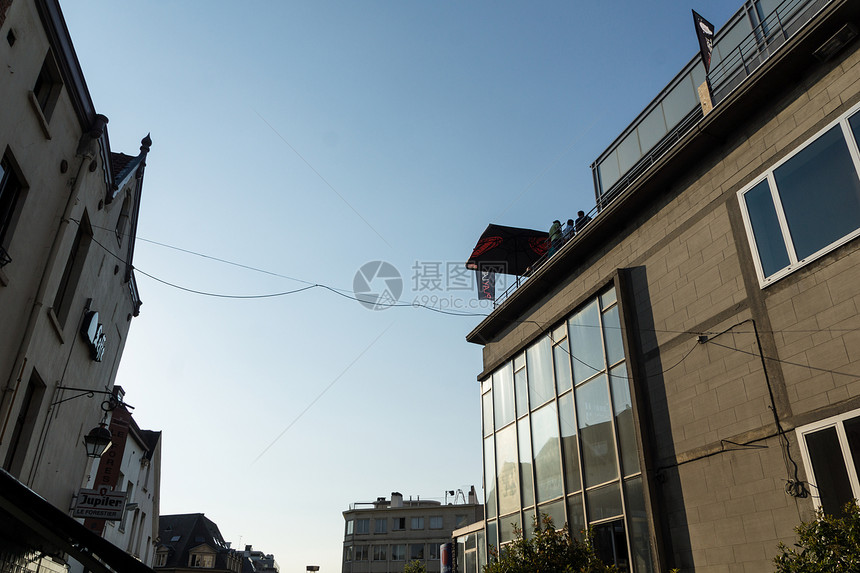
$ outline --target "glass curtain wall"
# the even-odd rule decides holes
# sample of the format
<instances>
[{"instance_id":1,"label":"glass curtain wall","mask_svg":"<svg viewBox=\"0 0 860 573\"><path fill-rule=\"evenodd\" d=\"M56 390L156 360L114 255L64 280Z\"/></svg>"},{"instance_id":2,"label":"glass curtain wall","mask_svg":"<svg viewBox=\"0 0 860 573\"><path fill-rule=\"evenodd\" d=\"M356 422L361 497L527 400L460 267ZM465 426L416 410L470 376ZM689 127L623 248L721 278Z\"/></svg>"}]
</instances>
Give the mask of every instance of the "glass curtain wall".
<instances>
[{"instance_id":1,"label":"glass curtain wall","mask_svg":"<svg viewBox=\"0 0 860 573\"><path fill-rule=\"evenodd\" d=\"M583 305L564 321L498 368L482 385L486 520L486 543L497 546L513 541L515 528L522 528L526 538L531 534L536 516L549 515L558 528L568 523L574 535L581 536L584 529L592 526L598 551L605 562L614 563L623 571L652 573L650 539L626 359L624 352L616 292L613 286Z\"/></svg>"}]
</instances>

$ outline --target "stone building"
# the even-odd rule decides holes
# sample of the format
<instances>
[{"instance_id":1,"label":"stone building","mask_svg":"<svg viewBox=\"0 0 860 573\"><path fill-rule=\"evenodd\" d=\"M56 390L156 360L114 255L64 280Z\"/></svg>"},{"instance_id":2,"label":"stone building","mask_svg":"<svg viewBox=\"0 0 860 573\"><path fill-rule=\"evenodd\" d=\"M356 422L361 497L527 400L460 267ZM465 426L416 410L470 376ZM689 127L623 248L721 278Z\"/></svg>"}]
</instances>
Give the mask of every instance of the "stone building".
<instances>
[{"instance_id":1,"label":"stone building","mask_svg":"<svg viewBox=\"0 0 860 573\"><path fill-rule=\"evenodd\" d=\"M461 503L444 504L435 500L404 500L402 494L393 491L390 501L382 497L373 502L360 502L352 504L343 514L345 522L343 573L375 573L402 572L407 562L417 560L423 563L429 573L440 572L440 548L442 544L450 542L454 530L482 520L483 515L473 487L468 498Z\"/></svg>"},{"instance_id":2,"label":"stone building","mask_svg":"<svg viewBox=\"0 0 860 573\"><path fill-rule=\"evenodd\" d=\"M138 314L141 303L134 276L132 261L145 164L151 141L147 135L134 156L112 151L105 117L96 112L57 0L0 0L0 103L0 371L0 571L20 566L64 571L68 557L77 559L92 571L148 571L147 567L68 516L74 496L94 467L82 444L84 436L106 419L116 375L132 318Z\"/></svg>"},{"instance_id":3,"label":"stone building","mask_svg":"<svg viewBox=\"0 0 860 573\"><path fill-rule=\"evenodd\" d=\"M597 203L590 222L506 296L466 338L483 347L484 370L478 375L482 395L486 526L473 534L480 544L501 545L512 540L514 525L528 528L537 512L577 530L592 526L601 556L628 571L768 571L779 542L793 543L793 528L819 508L832 513L860 494L857 470L860 418L860 162L860 3L848 0L748 0L716 36L709 79L697 55L592 165ZM710 88L713 110L699 104Z\"/></svg>"}]
</instances>

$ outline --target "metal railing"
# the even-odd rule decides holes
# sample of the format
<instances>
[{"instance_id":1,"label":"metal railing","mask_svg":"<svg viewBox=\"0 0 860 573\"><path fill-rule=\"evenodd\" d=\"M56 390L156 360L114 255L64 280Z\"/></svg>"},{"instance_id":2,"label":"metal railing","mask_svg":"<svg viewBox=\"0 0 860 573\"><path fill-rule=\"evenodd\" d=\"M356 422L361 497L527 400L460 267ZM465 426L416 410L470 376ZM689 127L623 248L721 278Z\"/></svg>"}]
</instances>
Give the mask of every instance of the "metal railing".
<instances>
[{"instance_id":1,"label":"metal railing","mask_svg":"<svg viewBox=\"0 0 860 573\"><path fill-rule=\"evenodd\" d=\"M555 248L551 247L549 252L538 259L533 263L524 275L514 275L514 282L503 291L501 293L497 293L493 302L493 308L495 308L523 284L560 251L568 242L573 241L599 214L598 206L594 206L590 211L584 214L589 218L575 231L566 237L563 235L559 243Z\"/></svg>"},{"instance_id":2,"label":"metal railing","mask_svg":"<svg viewBox=\"0 0 860 573\"><path fill-rule=\"evenodd\" d=\"M712 86L714 107L723 100L774 54L832 0L786 0L752 30L729 55L725 56L707 75ZM675 146L704 117L701 108L697 106L690 112L650 151L638 161L605 193L599 195L594 208L586 214L595 220L602 211ZM494 309L505 300L554 256L547 254L534 263L529 273L523 276L516 276L513 283L495 297L493 304Z\"/></svg>"},{"instance_id":3,"label":"metal railing","mask_svg":"<svg viewBox=\"0 0 860 573\"><path fill-rule=\"evenodd\" d=\"M712 89L712 100L715 107L737 88L753 73L811 20L823 8L833 0L786 0L756 26L736 47L711 69L707 77ZM704 116L698 105L650 151L640 159L604 193L598 193L598 209L602 209L616 198L685 136Z\"/></svg>"}]
</instances>

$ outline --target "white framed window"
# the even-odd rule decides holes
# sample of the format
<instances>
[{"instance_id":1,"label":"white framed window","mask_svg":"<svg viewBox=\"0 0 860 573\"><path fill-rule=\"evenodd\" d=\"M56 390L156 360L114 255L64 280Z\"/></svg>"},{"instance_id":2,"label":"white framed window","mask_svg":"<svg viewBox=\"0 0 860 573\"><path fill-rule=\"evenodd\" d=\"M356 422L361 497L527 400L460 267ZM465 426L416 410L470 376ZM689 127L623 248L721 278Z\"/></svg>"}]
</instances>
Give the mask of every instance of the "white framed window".
<instances>
[{"instance_id":1,"label":"white framed window","mask_svg":"<svg viewBox=\"0 0 860 573\"><path fill-rule=\"evenodd\" d=\"M810 493L816 509L822 509L829 514L840 514L844 505L856 499L860 499L860 482L858 478L860 458L860 409L807 425L796 429L808 480Z\"/></svg>"},{"instance_id":2,"label":"white framed window","mask_svg":"<svg viewBox=\"0 0 860 573\"><path fill-rule=\"evenodd\" d=\"M406 544L396 544L391 546L391 560L396 561L406 561Z\"/></svg>"},{"instance_id":3,"label":"white framed window","mask_svg":"<svg viewBox=\"0 0 860 573\"><path fill-rule=\"evenodd\" d=\"M406 530L406 518L404 517L392 518L392 530Z\"/></svg>"},{"instance_id":4,"label":"white framed window","mask_svg":"<svg viewBox=\"0 0 860 573\"><path fill-rule=\"evenodd\" d=\"M354 561L365 561L369 560L369 545L360 545L355 546Z\"/></svg>"},{"instance_id":5,"label":"white framed window","mask_svg":"<svg viewBox=\"0 0 860 573\"><path fill-rule=\"evenodd\" d=\"M353 535L354 529L354 520L347 520L345 526L345 535L350 536L348 535Z\"/></svg>"},{"instance_id":6,"label":"white framed window","mask_svg":"<svg viewBox=\"0 0 860 573\"><path fill-rule=\"evenodd\" d=\"M439 560L440 552L440 543L428 543L427 560Z\"/></svg>"},{"instance_id":7,"label":"white framed window","mask_svg":"<svg viewBox=\"0 0 860 573\"><path fill-rule=\"evenodd\" d=\"M411 517L411 523L410 530L424 530L424 517Z\"/></svg>"},{"instance_id":8,"label":"white framed window","mask_svg":"<svg viewBox=\"0 0 860 573\"><path fill-rule=\"evenodd\" d=\"M860 105L856 107L822 130L792 153L741 190L738 196L760 283L763 288L860 235L860 154L857 142L860 137Z\"/></svg>"},{"instance_id":9,"label":"white framed window","mask_svg":"<svg viewBox=\"0 0 860 573\"><path fill-rule=\"evenodd\" d=\"M387 545L374 545L372 551L373 561L387 561Z\"/></svg>"},{"instance_id":10,"label":"white framed window","mask_svg":"<svg viewBox=\"0 0 860 573\"><path fill-rule=\"evenodd\" d=\"M443 516L431 516L429 520L429 529L442 529L444 524Z\"/></svg>"},{"instance_id":11,"label":"white framed window","mask_svg":"<svg viewBox=\"0 0 860 573\"><path fill-rule=\"evenodd\" d=\"M168 552L165 548L164 550L160 550L156 553L154 567L164 567L167 562Z\"/></svg>"}]
</instances>

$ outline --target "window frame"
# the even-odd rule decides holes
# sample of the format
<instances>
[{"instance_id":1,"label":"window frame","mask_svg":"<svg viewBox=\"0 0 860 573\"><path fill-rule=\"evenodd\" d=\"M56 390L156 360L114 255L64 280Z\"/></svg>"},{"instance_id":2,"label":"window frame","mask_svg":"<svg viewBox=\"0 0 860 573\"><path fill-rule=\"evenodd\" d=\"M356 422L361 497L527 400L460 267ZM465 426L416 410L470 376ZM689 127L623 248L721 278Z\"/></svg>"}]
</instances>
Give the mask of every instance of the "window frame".
<instances>
[{"instance_id":1,"label":"window frame","mask_svg":"<svg viewBox=\"0 0 860 573\"><path fill-rule=\"evenodd\" d=\"M356 535L365 535L370 533L370 518L359 518L355 520L355 528L354 530Z\"/></svg>"},{"instance_id":2,"label":"window frame","mask_svg":"<svg viewBox=\"0 0 860 573\"><path fill-rule=\"evenodd\" d=\"M0 208L5 203L8 207L0 215L0 248L8 252L15 230L16 224L22 208L26 191L28 187L10 150L7 148L0 158ZM6 195L11 194L11 199ZM0 261L0 267L4 263Z\"/></svg>"},{"instance_id":3,"label":"window frame","mask_svg":"<svg viewBox=\"0 0 860 573\"><path fill-rule=\"evenodd\" d=\"M765 288L824 256L860 236L860 225L854 230L802 259L798 259L794 242L792 238L779 190L776 184L774 173L816 142L829 131L838 125L848 150L856 175L860 180L860 148L849 123L849 119L856 114L860 114L860 104L857 104L818 131L777 162L772 165L737 192L737 196L745 229L749 243L755 269L761 288ZM765 275L750 215L745 198L746 194L766 180L786 252L789 259L788 265L769 275Z\"/></svg>"},{"instance_id":4,"label":"window frame","mask_svg":"<svg viewBox=\"0 0 860 573\"><path fill-rule=\"evenodd\" d=\"M856 409L808 424L795 429L801 452L801 456L806 474L806 482L814 486L810 488L813 507L817 511L823 508L819 497L815 490L814 484L818 481L814 473L807 445L806 436L830 428L835 428L843 460L855 499L860 499L860 477L857 473L844 425L845 421L860 417L860 409Z\"/></svg>"},{"instance_id":5,"label":"window frame","mask_svg":"<svg viewBox=\"0 0 860 573\"><path fill-rule=\"evenodd\" d=\"M387 526L388 518L374 518L374 529L373 534L387 534Z\"/></svg>"}]
</instances>

